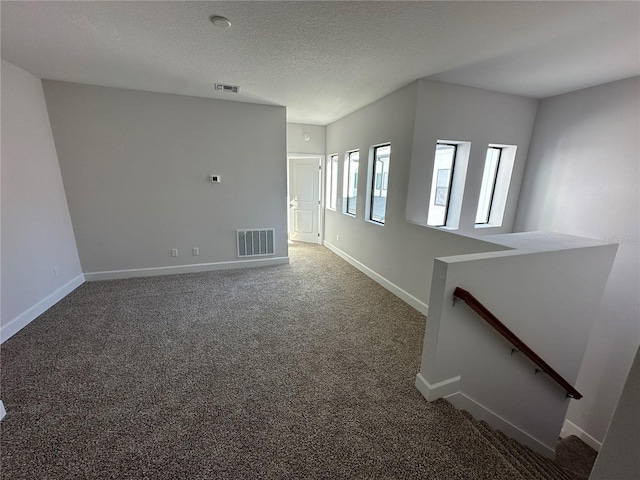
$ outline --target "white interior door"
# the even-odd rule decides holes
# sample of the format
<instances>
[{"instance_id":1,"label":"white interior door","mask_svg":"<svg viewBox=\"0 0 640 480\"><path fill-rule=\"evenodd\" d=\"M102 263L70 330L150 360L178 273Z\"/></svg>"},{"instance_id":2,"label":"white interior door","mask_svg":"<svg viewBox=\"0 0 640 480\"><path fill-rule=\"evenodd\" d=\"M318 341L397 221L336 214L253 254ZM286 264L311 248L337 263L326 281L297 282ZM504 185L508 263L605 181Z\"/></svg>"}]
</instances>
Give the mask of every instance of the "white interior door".
<instances>
[{"instance_id":1,"label":"white interior door","mask_svg":"<svg viewBox=\"0 0 640 480\"><path fill-rule=\"evenodd\" d=\"M294 240L315 243L319 241L320 184L320 158L289 158L289 239Z\"/></svg>"}]
</instances>

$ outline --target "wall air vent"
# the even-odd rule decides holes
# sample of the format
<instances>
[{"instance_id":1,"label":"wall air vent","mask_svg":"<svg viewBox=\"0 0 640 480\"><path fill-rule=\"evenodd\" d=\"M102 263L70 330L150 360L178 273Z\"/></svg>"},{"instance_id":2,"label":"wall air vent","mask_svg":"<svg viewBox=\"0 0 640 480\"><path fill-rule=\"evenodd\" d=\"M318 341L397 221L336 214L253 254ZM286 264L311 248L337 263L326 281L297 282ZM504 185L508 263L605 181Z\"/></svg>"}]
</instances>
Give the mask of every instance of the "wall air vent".
<instances>
[{"instance_id":1,"label":"wall air vent","mask_svg":"<svg viewBox=\"0 0 640 480\"><path fill-rule=\"evenodd\" d=\"M265 229L237 230L237 245L238 257L248 257L274 255L274 228L267 228Z\"/></svg>"},{"instance_id":2,"label":"wall air vent","mask_svg":"<svg viewBox=\"0 0 640 480\"><path fill-rule=\"evenodd\" d=\"M240 87L238 86L223 84L216 83L214 88L218 91L224 92L239 93L240 89Z\"/></svg>"}]
</instances>

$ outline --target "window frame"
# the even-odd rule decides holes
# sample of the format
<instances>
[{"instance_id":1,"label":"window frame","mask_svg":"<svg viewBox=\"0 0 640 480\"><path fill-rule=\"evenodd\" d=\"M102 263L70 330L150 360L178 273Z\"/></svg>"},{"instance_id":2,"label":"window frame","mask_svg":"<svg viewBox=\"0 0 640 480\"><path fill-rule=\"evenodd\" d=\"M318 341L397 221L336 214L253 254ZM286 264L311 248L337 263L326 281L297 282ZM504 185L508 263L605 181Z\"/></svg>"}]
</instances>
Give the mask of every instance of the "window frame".
<instances>
[{"instance_id":1,"label":"window frame","mask_svg":"<svg viewBox=\"0 0 640 480\"><path fill-rule=\"evenodd\" d=\"M381 220L373 218L374 210L374 196L376 190L388 190L388 173L390 169L391 143L390 142L372 146L370 151L371 153L371 176L369 184L370 191L368 196L369 202L367 216L367 220L379 225L385 225L386 221L386 200L385 203L385 214L383 219ZM387 177L385 182L384 162L378 159L378 149L389 147L389 152L388 156L389 168L386 173ZM376 174L378 162L383 165L382 171L380 173L379 178ZM380 181L380 186L378 189L377 185L378 177Z\"/></svg>"},{"instance_id":2,"label":"window frame","mask_svg":"<svg viewBox=\"0 0 640 480\"><path fill-rule=\"evenodd\" d=\"M488 219L488 223L476 223L475 220L478 215L478 209L481 203L482 183L477 197L476 196L475 213L473 226L475 229L498 228L502 228L506 213L507 214L510 202L510 197L509 193L511 188L518 148L516 144L489 143L486 148L485 152L492 148L498 148L501 150L500 155L500 160L494 185ZM481 180L482 181L484 177L484 171ZM515 201L512 199L511 204Z\"/></svg>"},{"instance_id":3,"label":"window frame","mask_svg":"<svg viewBox=\"0 0 640 480\"><path fill-rule=\"evenodd\" d=\"M500 172L500 168L502 163L503 151L504 147L492 145L487 146L487 153L491 150L496 150L499 152L495 172L492 180L491 189L486 216L483 221L477 222L478 212L476 212L476 216L475 223L476 226L489 225L490 223L492 209L495 197L496 189ZM487 168L487 161L485 155L485 164L484 169ZM480 196L478 202L478 208L480 201ZM483 180L484 178L484 170L483 171Z\"/></svg>"},{"instance_id":4,"label":"window frame","mask_svg":"<svg viewBox=\"0 0 640 480\"><path fill-rule=\"evenodd\" d=\"M325 187L326 203L325 208L335 211L337 208L338 172L339 158L339 154L332 154L327 157L326 166L326 183Z\"/></svg>"},{"instance_id":5,"label":"window frame","mask_svg":"<svg viewBox=\"0 0 640 480\"><path fill-rule=\"evenodd\" d=\"M344 170L345 175L343 180L344 190L344 197L345 197L343 213L354 218L357 213L357 205L358 185L359 173L360 153L359 149L355 149L346 152L344 161L346 167ZM349 199L350 181L352 172L351 168L352 162L352 155L358 154L358 171L354 173L353 178L354 201L353 212L350 211L350 203ZM353 162L355 165L356 161Z\"/></svg>"},{"instance_id":6,"label":"window frame","mask_svg":"<svg viewBox=\"0 0 640 480\"><path fill-rule=\"evenodd\" d=\"M453 156L448 180L447 191L447 198L445 207L444 218L444 223L437 225L427 225L435 228L439 228L446 227L449 214L449 210L451 203L452 188L456 165L456 162L458 154L458 144L441 141L436 142L436 152L438 146L443 145L441 146L453 147ZM434 186L437 190L437 180ZM436 171L434 163L434 172ZM432 177L432 184L433 182L433 175ZM434 199L435 202L435 196Z\"/></svg>"}]
</instances>

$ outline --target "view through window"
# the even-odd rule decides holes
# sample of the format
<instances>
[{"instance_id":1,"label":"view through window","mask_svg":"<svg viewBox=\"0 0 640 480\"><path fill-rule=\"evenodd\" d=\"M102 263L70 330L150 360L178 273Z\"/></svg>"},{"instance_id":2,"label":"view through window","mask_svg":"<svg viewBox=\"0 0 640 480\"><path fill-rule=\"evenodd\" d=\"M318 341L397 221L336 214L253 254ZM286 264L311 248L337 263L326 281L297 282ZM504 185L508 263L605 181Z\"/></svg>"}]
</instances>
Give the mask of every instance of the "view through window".
<instances>
[{"instance_id":1,"label":"view through window","mask_svg":"<svg viewBox=\"0 0 640 480\"><path fill-rule=\"evenodd\" d=\"M373 161L373 170L371 190L370 219L375 222L385 224L386 205L388 186L388 180L391 145L382 145L374 148Z\"/></svg>"}]
</instances>

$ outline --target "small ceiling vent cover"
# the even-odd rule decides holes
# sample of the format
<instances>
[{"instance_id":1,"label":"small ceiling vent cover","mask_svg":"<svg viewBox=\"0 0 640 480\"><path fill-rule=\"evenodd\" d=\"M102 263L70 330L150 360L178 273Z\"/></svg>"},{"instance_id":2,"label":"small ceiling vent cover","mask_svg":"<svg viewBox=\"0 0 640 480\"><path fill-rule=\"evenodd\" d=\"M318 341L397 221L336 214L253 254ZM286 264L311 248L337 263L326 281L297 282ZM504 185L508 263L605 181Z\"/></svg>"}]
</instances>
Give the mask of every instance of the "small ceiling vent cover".
<instances>
[{"instance_id":1,"label":"small ceiling vent cover","mask_svg":"<svg viewBox=\"0 0 640 480\"><path fill-rule=\"evenodd\" d=\"M214 88L218 91L235 93L239 93L241 87L232 85L216 83Z\"/></svg>"},{"instance_id":2,"label":"small ceiling vent cover","mask_svg":"<svg viewBox=\"0 0 640 480\"><path fill-rule=\"evenodd\" d=\"M237 230L237 241L238 257L248 257L274 255L274 228L267 228L265 229Z\"/></svg>"}]
</instances>

